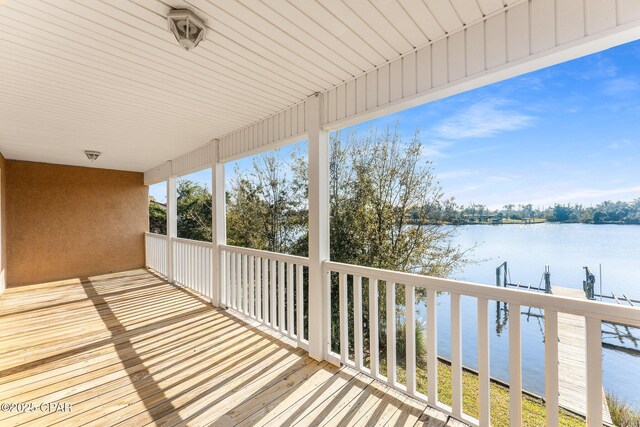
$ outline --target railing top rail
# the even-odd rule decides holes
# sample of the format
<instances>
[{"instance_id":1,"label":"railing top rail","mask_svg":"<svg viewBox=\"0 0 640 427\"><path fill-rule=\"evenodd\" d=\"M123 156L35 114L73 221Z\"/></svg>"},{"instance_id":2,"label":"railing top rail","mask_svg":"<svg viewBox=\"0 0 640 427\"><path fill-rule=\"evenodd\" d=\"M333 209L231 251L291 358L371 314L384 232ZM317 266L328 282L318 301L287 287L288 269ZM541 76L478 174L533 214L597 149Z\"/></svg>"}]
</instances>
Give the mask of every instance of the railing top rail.
<instances>
[{"instance_id":1,"label":"railing top rail","mask_svg":"<svg viewBox=\"0 0 640 427\"><path fill-rule=\"evenodd\" d=\"M292 255L284 254L273 252L241 247L230 245L220 245L221 249L226 251L240 253L264 258L275 259L284 261L300 265L309 266L309 260L307 257L303 257Z\"/></svg>"},{"instance_id":2,"label":"railing top rail","mask_svg":"<svg viewBox=\"0 0 640 427\"><path fill-rule=\"evenodd\" d=\"M169 238L165 235L154 233L148 232L144 232L145 236L151 237L154 238L158 238L166 240Z\"/></svg>"},{"instance_id":3,"label":"railing top rail","mask_svg":"<svg viewBox=\"0 0 640 427\"><path fill-rule=\"evenodd\" d=\"M373 278L386 281L463 295L545 309L618 323L640 327L640 308L608 304L596 301L576 299L559 295L535 293L483 284L453 280L421 275L327 261L324 265L325 271L330 271L357 275L368 278Z\"/></svg>"},{"instance_id":4,"label":"railing top rail","mask_svg":"<svg viewBox=\"0 0 640 427\"><path fill-rule=\"evenodd\" d=\"M177 242L186 244L190 244L207 247L212 247L213 243L211 242L194 240L190 239L173 237L171 240Z\"/></svg>"}]
</instances>

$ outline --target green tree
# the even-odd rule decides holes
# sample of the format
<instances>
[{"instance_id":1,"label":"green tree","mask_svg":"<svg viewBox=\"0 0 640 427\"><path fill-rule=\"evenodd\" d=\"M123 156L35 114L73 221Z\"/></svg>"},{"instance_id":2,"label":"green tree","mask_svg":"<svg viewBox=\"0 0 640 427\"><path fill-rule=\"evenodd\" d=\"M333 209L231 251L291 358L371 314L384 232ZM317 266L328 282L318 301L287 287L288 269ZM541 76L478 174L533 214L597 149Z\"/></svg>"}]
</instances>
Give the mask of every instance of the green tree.
<instances>
[{"instance_id":1,"label":"green tree","mask_svg":"<svg viewBox=\"0 0 640 427\"><path fill-rule=\"evenodd\" d=\"M291 171L296 165L293 157L291 163L280 161L279 150L263 154L255 159L251 169L247 171L236 170L236 178L232 185L228 195L227 214L227 230L229 244L282 253L297 253L302 250L300 242L302 234L306 233L307 223L306 204L302 201L306 199L306 182L294 179ZM298 170L297 176L303 172Z\"/></svg>"},{"instance_id":2,"label":"green tree","mask_svg":"<svg viewBox=\"0 0 640 427\"><path fill-rule=\"evenodd\" d=\"M151 196L149 198L149 231L152 233L166 235L167 233L166 226L167 222L166 209L166 205L158 202Z\"/></svg>"},{"instance_id":3,"label":"green tree","mask_svg":"<svg viewBox=\"0 0 640 427\"><path fill-rule=\"evenodd\" d=\"M455 229L438 224L440 206L446 202L429 161L424 160L421 154L422 144L418 130L408 142L402 142L397 127L390 126L382 130L373 129L365 134L335 132L332 136L330 161L331 260L373 267L445 277L466 261L465 251L450 244ZM411 218L417 219L414 226L408 223Z\"/></svg>"},{"instance_id":4,"label":"green tree","mask_svg":"<svg viewBox=\"0 0 640 427\"><path fill-rule=\"evenodd\" d=\"M265 227L263 224L264 220L263 213L266 209L265 205L252 182L242 177L238 177L233 183L230 191L227 195L227 210L226 214L227 228L227 242L232 245L265 250L268 247L267 238L263 231Z\"/></svg>"},{"instance_id":5,"label":"green tree","mask_svg":"<svg viewBox=\"0 0 640 427\"><path fill-rule=\"evenodd\" d=\"M212 235L212 196L206 187L189 180L179 180L177 190L177 227L178 237L202 241L211 241Z\"/></svg>"}]
</instances>

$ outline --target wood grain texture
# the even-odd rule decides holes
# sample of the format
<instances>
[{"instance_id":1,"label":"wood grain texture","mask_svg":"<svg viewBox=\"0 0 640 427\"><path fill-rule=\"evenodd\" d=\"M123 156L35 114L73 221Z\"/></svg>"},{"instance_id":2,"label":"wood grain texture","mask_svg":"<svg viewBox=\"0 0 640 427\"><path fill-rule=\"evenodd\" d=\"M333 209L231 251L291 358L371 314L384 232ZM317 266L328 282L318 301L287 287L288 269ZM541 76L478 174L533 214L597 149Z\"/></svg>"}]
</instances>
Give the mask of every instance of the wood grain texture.
<instances>
[{"instance_id":1,"label":"wood grain texture","mask_svg":"<svg viewBox=\"0 0 640 427\"><path fill-rule=\"evenodd\" d=\"M64 402L72 405L71 412L0 413L1 425L146 425L388 425L448 425L449 417L349 368L338 368L325 362L316 362L300 349L289 346L262 330L263 326L252 326L224 311L215 309L197 295L169 284L146 270L133 270L128 272L19 287L8 288L0 301L0 402Z\"/></svg>"}]
</instances>

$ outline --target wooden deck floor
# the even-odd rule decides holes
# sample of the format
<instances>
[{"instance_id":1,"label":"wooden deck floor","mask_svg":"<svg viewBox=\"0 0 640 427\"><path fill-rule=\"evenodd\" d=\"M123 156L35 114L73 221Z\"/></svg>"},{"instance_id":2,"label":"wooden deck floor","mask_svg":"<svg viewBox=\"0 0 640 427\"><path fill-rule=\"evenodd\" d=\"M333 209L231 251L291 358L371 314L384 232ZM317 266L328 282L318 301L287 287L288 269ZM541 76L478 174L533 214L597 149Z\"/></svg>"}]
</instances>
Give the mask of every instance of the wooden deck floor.
<instances>
[{"instance_id":1,"label":"wooden deck floor","mask_svg":"<svg viewBox=\"0 0 640 427\"><path fill-rule=\"evenodd\" d=\"M216 309L192 294L168 284L144 269L122 273L7 289L0 299L0 403L33 403L33 412L19 413L3 410L0 414L0 425L121 425L125 426L166 425L424 425L432 426L459 425L456 421L356 372L312 360L303 352L287 345L225 312ZM57 408L50 403L70 404Z\"/></svg>"}]
</instances>

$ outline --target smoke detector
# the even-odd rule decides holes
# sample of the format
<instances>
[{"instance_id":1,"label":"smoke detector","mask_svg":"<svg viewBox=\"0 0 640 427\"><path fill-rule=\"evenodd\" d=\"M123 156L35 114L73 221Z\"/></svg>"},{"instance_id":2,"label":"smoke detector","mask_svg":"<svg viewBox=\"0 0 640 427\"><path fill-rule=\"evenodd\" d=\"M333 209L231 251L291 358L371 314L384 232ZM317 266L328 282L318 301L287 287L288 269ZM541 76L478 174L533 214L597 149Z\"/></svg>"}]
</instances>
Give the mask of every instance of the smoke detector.
<instances>
[{"instance_id":1,"label":"smoke detector","mask_svg":"<svg viewBox=\"0 0 640 427\"><path fill-rule=\"evenodd\" d=\"M174 9L169 12L167 17L169 29L174 35L179 44L187 50L195 48L205 37L206 27L204 21L188 9Z\"/></svg>"},{"instance_id":2,"label":"smoke detector","mask_svg":"<svg viewBox=\"0 0 640 427\"><path fill-rule=\"evenodd\" d=\"M96 160L101 154L101 152L89 150L85 150L85 154L90 161L92 162Z\"/></svg>"}]
</instances>

